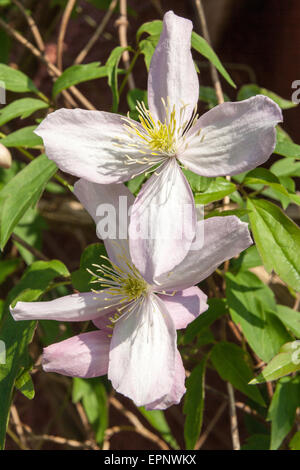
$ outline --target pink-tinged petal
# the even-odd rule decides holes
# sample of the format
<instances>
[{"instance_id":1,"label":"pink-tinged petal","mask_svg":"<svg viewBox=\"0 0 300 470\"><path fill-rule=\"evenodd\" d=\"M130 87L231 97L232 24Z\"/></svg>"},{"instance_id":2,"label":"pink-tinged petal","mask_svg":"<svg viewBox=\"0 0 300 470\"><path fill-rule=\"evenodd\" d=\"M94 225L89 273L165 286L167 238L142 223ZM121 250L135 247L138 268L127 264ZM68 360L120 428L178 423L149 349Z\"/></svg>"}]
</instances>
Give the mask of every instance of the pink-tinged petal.
<instances>
[{"instance_id":1,"label":"pink-tinged petal","mask_svg":"<svg viewBox=\"0 0 300 470\"><path fill-rule=\"evenodd\" d=\"M86 209L94 220L97 227L97 234L100 239L103 239L108 255L112 262L127 269L124 258L130 261L129 247L128 242L129 210L134 202L134 197L127 187L122 184L100 185L81 179L74 184L74 192L76 196ZM95 259L95 263L99 262Z\"/></svg>"},{"instance_id":2,"label":"pink-tinged petal","mask_svg":"<svg viewBox=\"0 0 300 470\"><path fill-rule=\"evenodd\" d=\"M142 301L136 303L130 312L115 324L111 344L109 359L108 377L111 381L114 388L119 392L133 400L137 406L142 406L162 398L170 392L173 386L174 378L176 343L176 330L168 312L161 300L156 295L151 295Z\"/></svg>"},{"instance_id":3,"label":"pink-tinged petal","mask_svg":"<svg viewBox=\"0 0 300 470\"><path fill-rule=\"evenodd\" d=\"M270 156L275 148L276 140L275 125L282 120L282 113L278 105L266 96L259 95L243 101L231 103L227 102L215 107L203 115L199 119L189 132L186 138L187 147L178 158L190 170L198 174L209 177L225 175L234 175L254 168L264 163Z\"/></svg>"},{"instance_id":4,"label":"pink-tinged petal","mask_svg":"<svg viewBox=\"0 0 300 470\"><path fill-rule=\"evenodd\" d=\"M142 156L132 144L132 138L125 128L122 116L105 112L76 109L60 109L48 115L34 132L43 139L47 156L56 163L61 170L96 183L105 184L115 183L129 180L136 175L145 171L154 164L149 162L145 164L129 161L128 157L140 160ZM140 126L134 121L135 125Z\"/></svg>"},{"instance_id":5,"label":"pink-tinged petal","mask_svg":"<svg viewBox=\"0 0 300 470\"><path fill-rule=\"evenodd\" d=\"M164 303L168 310L176 329L182 329L184 328L202 313L208 309L207 300L207 295L198 288L199 287L194 286L181 291L177 292L173 295L164 295L160 294L159 296Z\"/></svg>"},{"instance_id":6,"label":"pink-tinged petal","mask_svg":"<svg viewBox=\"0 0 300 470\"><path fill-rule=\"evenodd\" d=\"M106 289L96 293L91 292L85 293L76 293L49 301L37 302L17 302L14 308L10 308L11 313L15 321L24 320L40 320L44 319L62 321L83 321L92 320L107 313L116 311L116 307L120 305L121 296L112 296Z\"/></svg>"},{"instance_id":7,"label":"pink-tinged petal","mask_svg":"<svg viewBox=\"0 0 300 470\"><path fill-rule=\"evenodd\" d=\"M132 209L129 230L129 240L130 252L133 262L147 282L152 283L154 277L171 270L184 259L195 235L196 219L194 200L191 190L187 181L175 159L171 157L168 162L161 166L156 174L152 175L150 179L145 183L136 199Z\"/></svg>"},{"instance_id":8,"label":"pink-tinged petal","mask_svg":"<svg viewBox=\"0 0 300 470\"><path fill-rule=\"evenodd\" d=\"M185 371L179 351L177 349L175 357L175 373L173 385L170 393L164 397L151 403L146 405L146 409L149 410L158 409L163 410L173 405L178 404L181 400L182 396L186 393L185 382Z\"/></svg>"},{"instance_id":9,"label":"pink-tinged petal","mask_svg":"<svg viewBox=\"0 0 300 470\"><path fill-rule=\"evenodd\" d=\"M88 378L100 376L107 374L109 357L110 339L105 332L99 331L93 331L75 336L49 346L43 350L43 358L42 363L43 369L47 372L55 372L67 376Z\"/></svg>"},{"instance_id":10,"label":"pink-tinged petal","mask_svg":"<svg viewBox=\"0 0 300 470\"><path fill-rule=\"evenodd\" d=\"M195 240L185 259L170 273L162 275L156 279L159 288L167 291L172 290L183 290L190 286L198 283L208 277L221 264L225 261L237 255L248 247L253 243L249 233L248 224L240 221L236 216L228 216L226 217L213 217L197 223L197 234Z\"/></svg>"},{"instance_id":11,"label":"pink-tinged petal","mask_svg":"<svg viewBox=\"0 0 300 470\"><path fill-rule=\"evenodd\" d=\"M164 15L163 24L163 30L158 44L155 50L151 61L148 79L148 98L149 108L154 117L162 122L166 119L166 114L162 99L168 104L171 111L175 105L177 123L181 121L179 113L182 106L186 105L183 118L183 121L189 120L199 98L199 84L197 75L191 52L191 34L193 26L191 21L180 17L169 11Z\"/></svg>"}]
</instances>

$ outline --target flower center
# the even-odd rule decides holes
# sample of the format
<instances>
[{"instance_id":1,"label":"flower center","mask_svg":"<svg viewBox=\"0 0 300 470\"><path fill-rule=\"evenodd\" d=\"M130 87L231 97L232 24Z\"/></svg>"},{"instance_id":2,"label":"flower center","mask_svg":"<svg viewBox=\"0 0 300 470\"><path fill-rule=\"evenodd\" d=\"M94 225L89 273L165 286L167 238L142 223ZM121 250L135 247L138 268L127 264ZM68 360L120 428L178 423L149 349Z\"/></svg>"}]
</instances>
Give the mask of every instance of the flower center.
<instances>
[{"instance_id":1,"label":"flower center","mask_svg":"<svg viewBox=\"0 0 300 470\"><path fill-rule=\"evenodd\" d=\"M176 155L179 146L184 140L184 135L196 121L197 117L195 111L189 120L185 120L185 112L187 105L183 105L180 109L177 115L174 104L172 111L169 105L162 99L163 106L165 110L165 121L155 120L149 110L147 110L143 102L137 102L136 110L138 110L140 125L128 118L124 118L126 124L124 125L127 131L134 140L132 147L138 147L141 153L147 153L156 156L164 156L171 157Z\"/></svg>"},{"instance_id":2,"label":"flower center","mask_svg":"<svg viewBox=\"0 0 300 470\"><path fill-rule=\"evenodd\" d=\"M92 264L96 269L95 273L90 270L87 270L97 278L92 283L99 283L102 288L108 289L108 293L114 296L121 296L121 299L118 299L118 304L124 302L128 303L137 300L148 292L150 287L142 277L137 269L123 255L122 257L128 269L127 270L123 269L115 264L108 258L104 256L100 257L110 264Z\"/></svg>"}]
</instances>

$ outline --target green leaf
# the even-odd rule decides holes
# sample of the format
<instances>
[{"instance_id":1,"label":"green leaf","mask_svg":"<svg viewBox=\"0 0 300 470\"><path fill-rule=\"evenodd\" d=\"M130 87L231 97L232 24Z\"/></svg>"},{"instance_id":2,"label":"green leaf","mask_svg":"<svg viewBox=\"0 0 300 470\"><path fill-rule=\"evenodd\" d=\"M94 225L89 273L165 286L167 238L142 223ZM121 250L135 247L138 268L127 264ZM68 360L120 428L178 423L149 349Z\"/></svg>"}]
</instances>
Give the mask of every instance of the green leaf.
<instances>
[{"instance_id":1,"label":"green leaf","mask_svg":"<svg viewBox=\"0 0 300 470\"><path fill-rule=\"evenodd\" d=\"M246 444L242 445L241 450L269 450L270 444L270 436L266 434L254 434L248 438Z\"/></svg>"},{"instance_id":2,"label":"green leaf","mask_svg":"<svg viewBox=\"0 0 300 470\"><path fill-rule=\"evenodd\" d=\"M80 292L84 292L91 291L92 287L96 288L95 285L91 284L92 280L97 279L93 276L86 269L94 270L93 264L106 264L106 261L101 258L101 256L107 256L104 244L96 243L88 246L83 252L81 256L80 263L80 268L71 274L72 279L72 283L75 289L79 290ZM97 289L100 287L97 283Z\"/></svg>"},{"instance_id":3,"label":"green leaf","mask_svg":"<svg viewBox=\"0 0 300 470\"><path fill-rule=\"evenodd\" d=\"M223 66L218 57L210 46L205 39L193 31L192 34L191 43L192 47L211 62L216 68L223 77L232 87L236 88L235 84L228 73Z\"/></svg>"},{"instance_id":4,"label":"green leaf","mask_svg":"<svg viewBox=\"0 0 300 470\"><path fill-rule=\"evenodd\" d=\"M249 172L248 172L242 184L248 185L257 184L261 184L269 186L279 192L287 196L289 195L288 191L282 185L279 180L277 176L272 173L271 171L264 168L257 168Z\"/></svg>"},{"instance_id":5,"label":"green leaf","mask_svg":"<svg viewBox=\"0 0 300 470\"><path fill-rule=\"evenodd\" d=\"M268 418L271 422L271 439L270 450L274 450L278 449L285 437L291 430L295 420L296 410L300 403L300 376L293 378L282 378L277 384L268 413Z\"/></svg>"},{"instance_id":6,"label":"green leaf","mask_svg":"<svg viewBox=\"0 0 300 470\"><path fill-rule=\"evenodd\" d=\"M26 76L23 72L14 69L4 64L0 64L0 81L4 81L6 89L15 92L31 92L38 93L38 90L30 78Z\"/></svg>"},{"instance_id":7,"label":"green leaf","mask_svg":"<svg viewBox=\"0 0 300 470\"><path fill-rule=\"evenodd\" d=\"M43 101L38 99L30 98L25 98L14 101L0 110L0 126L4 124L17 117L21 117L21 119L25 118L29 116L38 110L47 108L49 106Z\"/></svg>"},{"instance_id":8,"label":"green leaf","mask_svg":"<svg viewBox=\"0 0 300 470\"><path fill-rule=\"evenodd\" d=\"M271 312L276 311L276 304L272 290L261 281L251 272L240 271L237 275L230 273L226 273L226 294L231 317L236 324L240 324L243 332L249 344L254 351L263 361L268 362L279 350L282 344L290 340L290 336L278 318Z\"/></svg>"},{"instance_id":9,"label":"green leaf","mask_svg":"<svg viewBox=\"0 0 300 470\"><path fill-rule=\"evenodd\" d=\"M16 259L0 260L0 284L4 282L8 276L14 272L18 267L20 263L20 259L14 258Z\"/></svg>"},{"instance_id":10,"label":"green leaf","mask_svg":"<svg viewBox=\"0 0 300 470\"><path fill-rule=\"evenodd\" d=\"M210 178L204 177L192 172L192 171L186 169L182 169L182 170L190 185L192 190L195 192L206 192L209 187L212 181L212 179Z\"/></svg>"},{"instance_id":11,"label":"green leaf","mask_svg":"<svg viewBox=\"0 0 300 470\"><path fill-rule=\"evenodd\" d=\"M297 291L300 291L300 230L298 226L282 212L280 208L274 204L268 201L260 199L248 199L247 206L252 211L249 215L253 234L258 250L266 268L270 273L273 269L282 280Z\"/></svg>"},{"instance_id":12,"label":"green leaf","mask_svg":"<svg viewBox=\"0 0 300 470\"><path fill-rule=\"evenodd\" d=\"M29 399L33 399L35 395L34 385L30 374L26 369L25 371L21 371L21 373L17 379L16 378L15 386L25 397Z\"/></svg>"},{"instance_id":13,"label":"green leaf","mask_svg":"<svg viewBox=\"0 0 300 470\"><path fill-rule=\"evenodd\" d=\"M258 389L251 386L248 383L252 376L253 375L252 370L249 364L251 364L251 359L248 353L233 343L223 342L218 342L213 348L210 356L212 363L223 380L231 383L234 387L259 404L263 406L265 405L263 398Z\"/></svg>"},{"instance_id":14,"label":"green leaf","mask_svg":"<svg viewBox=\"0 0 300 470\"><path fill-rule=\"evenodd\" d=\"M160 35L162 31L162 21L160 20L155 20L153 21L144 23L138 30L136 34L136 38L138 43L140 39L140 38L143 33L148 33L149 35L156 36L160 36Z\"/></svg>"},{"instance_id":15,"label":"green leaf","mask_svg":"<svg viewBox=\"0 0 300 470\"><path fill-rule=\"evenodd\" d=\"M141 53L144 55L144 59L147 70L149 72L150 65L152 57L156 47L159 40L159 36L150 36L147 38L142 40L139 44L139 48Z\"/></svg>"},{"instance_id":16,"label":"green leaf","mask_svg":"<svg viewBox=\"0 0 300 470\"><path fill-rule=\"evenodd\" d=\"M0 247L3 249L14 228L23 216L27 209L35 204L39 198L47 182L56 172L56 165L43 154L30 163L13 178L9 182L0 192Z\"/></svg>"},{"instance_id":17,"label":"green leaf","mask_svg":"<svg viewBox=\"0 0 300 470\"><path fill-rule=\"evenodd\" d=\"M48 228L44 218L39 214L36 208L29 207L29 208L24 214L22 218L14 228L13 232L20 237L32 247L36 248L38 250L42 250L42 238L43 230ZM13 243L17 248L21 256L27 265L29 265L36 260L36 256L22 245L17 242L18 241L13 240Z\"/></svg>"},{"instance_id":18,"label":"green leaf","mask_svg":"<svg viewBox=\"0 0 300 470\"><path fill-rule=\"evenodd\" d=\"M250 381L250 384L256 384L276 380L289 374L300 370L300 362L299 358L300 354L300 347L298 341L294 341L286 344L281 348L279 353L270 361L260 374Z\"/></svg>"},{"instance_id":19,"label":"green leaf","mask_svg":"<svg viewBox=\"0 0 300 470\"><path fill-rule=\"evenodd\" d=\"M294 435L290 442L289 443L289 448L292 450L300 450L300 431L297 431Z\"/></svg>"},{"instance_id":20,"label":"green leaf","mask_svg":"<svg viewBox=\"0 0 300 470\"><path fill-rule=\"evenodd\" d=\"M289 138L281 131L277 128L277 139L276 146L274 150L274 153L289 158L300 159L300 145L298 145L292 142L290 138Z\"/></svg>"},{"instance_id":21,"label":"green leaf","mask_svg":"<svg viewBox=\"0 0 300 470\"><path fill-rule=\"evenodd\" d=\"M41 138L33 132L36 128L36 125L32 126L28 126L20 129L11 133L7 136L1 139L0 142L7 147L14 147L35 148L43 148L43 142Z\"/></svg>"},{"instance_id":22,"label":"green leaf","mask_svg":"<svg viewBox=\"0 0 300 470\"><path fill-rule=\"evenodd\" d=\"M127 102L130 110L133 111L136 109L137 102L143 102L147 108L147 91L136 88L128 91L127 96Z\"/></svg>"},{"instance_id":23,"label":"green leaf","mask_svg":"<svg viewBox=\"0 0 300 470\"><path fill-rule=\"evenodd\" d=\"M70 87L83 82L100 78L107 76L108 71L106 66L99 67L100 62L94 62L89 64L79 65L74 65L64 70L60 77L58 77L54 84L52 92L53 99L62 91Z\"/></svg>"},{"instance_id":24,"label":"green leaf","mask_svg":"<svg viewBox=\"0 0 300 470\"><path fill-rule=\"evenodd\" d=\"M190 344L196 336L205 330L215 322L219 318L227 313L228 313L228 307L225 299L209 299L208 302L209 307L207 311L198 316L195 320L188 325L184 333L183 340L183 344Z\"/></svg>"},{"instance_id":25,"label":"green leaf","mask_svg":"<svg viewBox=\"0 0 300 470\"><path fill-rule=\"evenodd\" d=\"M198 439L202 428L204 406L205 392L205 375L207 358L204 358L192 371L186 382L187 391L184 400L184 413L186 417L184 428L184 434L186 449L193 450Z\"/></svg>"},{"instance_id":26,"label":"green leaf","mask_svg":"<svg viewBox=\"0 0 300 470\"><path fill-rule=\"evenodd\" d=\"M248 249L243 251L237 259L232 259L231 262L231 266L233 271L236 272L243 271L247 271L248 269L262 265L262 261L260 257L257 249L255 245L251 245Z\"/></svg>"},{"instance_id":27,"label":"green leaf","mask_svg":"<svg viewBox=\"0 0 300 470\"><path fill-rule=\"evenodd\" d=\"M105 386L102 382L101 378L98 377L89 379L84 379L75 377L73 380L73 390L72 394L73 404L81 400L89 422L92 426L95 432L96 441L101 444L104 438L104 434L108 424L108 410L107 395Z\"/></svg>"},{"instance_id":28,"label":"green leaf","mask_svg":"<svg viewBox=\"0 0 300 470\"><path fill-rule=\"evenodd\" d=\"M224 178L220 177L216 177L218 178L212 179L208 187L205 191L200 194L195 194L195 204L207 204L219 200L232 193L236 190L236 185L233 183L228 181Z\"/></svg>"},{"instance_id":29,"label":"green leaf","mask_svg":"<svg viewBox=\"0 0 300 470\"><path fill-rule=\"evenodd\" d=\"M292 309L284 305L277 305L277 309L274 313L281 321L296 337L300 339L300 312Z\"/></svg>"},{"instance_id":30,"label":"green leaf","mask_svg":"<svg viewBox=\"0 0 300 470\"><path fill-rule=\"evenodd\" d=\"M179 448L178 444L176 441L166 420L163 412L159 410L147 410L143 407L139 407L138 409L140 413L144 416L153 428L157 430L168 444L170 444L173 449L178 450Z\"/></svg>"},{"instance_id":31,"label":"green leaf","mask_svg":"<svg viewBox=\"0 0 300 470\"><path fill-rule=\"evenodd\" d=\"M35 321L27 321L15 322L10 313L9 306L17 300L30 301L38 300L50 284L52 280L59 276L67 276L70 274L64 264L56 260L47 262L41 261L37 261L27 268L19 283L10 292L5 302L3 315L0 325L0 339L6 344L6 365L0 365L0 448L3 449L5 438L6 427L12 395L13 388L16 378L19 376L21 368L28 368L29 362L27 347L32 339L36 323Z\"/></svg>"},{"instance_id":32,"label":"green leaf","mask_svg":"<svg viewBox=\"0 0 300 470\"><path fill-rule=\"evenodd\" d=\"M256 95L261 94L259 95L264 95L268 97L274 101L282 109L290 109L298 105L292 101L282 98L275 93L259 86L255 84L247 84L242 86L239 91L237 95L237 100L244 100Z\"/></svg>"},{"instance_id":33,"label":"green leaf","mask_svg":"<svg viewBox=\"0 0 300 470\"><path fill-rule=\"evenodd\" d=\"M249 214L250 211L246 209L235 209L233 210L217 210L211 211L207 214L205 215L205 219L218 216L219 217L225 217L234 215L235 216L240 218L241 219L248 214Z\"/></svg>"},{"instance_id":34,"label":"green leaf","mask_svg":"<svg viewBox=\"0 0 300 470\"><path fill-rule=\"evenodd\" d=\"M294 160L286 158L287 159L282 159L278 160L271 166L271 170L276 176L281 177L287 177L285 176L292 177L300 177L300 163L299 161L295 162Z\"/></svg>"},{"instance_id":35,"label":"green leaf","mask_svg":"<svg viewBox=\"0 0 300 470\"><path fill-rule=\"evenodd\" d=\"M117 112L118 107L119 103L118 76L118 71L119 73L118 66L123 52L127 50L129 51L133 50L129 47L124 47L118 46L112 51L106 63L106 67L108 79L108 84L111 89L113 97L112 112Z\"/></svg>"}]
</instances>

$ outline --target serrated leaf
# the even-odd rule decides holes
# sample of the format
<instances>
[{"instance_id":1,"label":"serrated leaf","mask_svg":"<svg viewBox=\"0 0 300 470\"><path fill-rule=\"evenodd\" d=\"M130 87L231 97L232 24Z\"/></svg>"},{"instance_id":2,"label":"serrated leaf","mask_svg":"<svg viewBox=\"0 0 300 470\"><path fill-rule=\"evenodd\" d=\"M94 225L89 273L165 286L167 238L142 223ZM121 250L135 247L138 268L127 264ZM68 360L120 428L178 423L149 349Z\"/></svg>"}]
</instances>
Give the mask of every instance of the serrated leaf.
<instances>
[{"instance_id":1,"label":"serrated leaf","mask_svg":"<svg viewBox=\"0 0 300 470\"><path fill-rule=\"evenodd\" d=\"M4 64L0 64L0 81L4 81L6 89L15 92L31 92L38 93L38 90L31 79L21 71L14 69Z\"/></svg>"},{"instance_id":2,"label":"serrated leaf","mask_svg":"<svg viewBox=\"0 0 300 470\"><path fill-rule=\"evenodd\" d=\"M166 442L174 449L178 450L179 448L178 443L177 443L165 418L163 411L157 410L147 410L143 407L139 407L138 410L150 424L152 427L158 431Z\"/></svg>"},{"instance_id":3,"label":"serrated leaf","mask_svg":"<svg viewBox=\"0 0 300 470\"><path fill-rule=\"evenodd\" d=\"M248 199L247 206L252 211L249 215L253 234L258 250L266 268L270 273L273 269L282 280L297 291L300 291L300 230L298 226L282 212L280 208L274 204L268 201L260 199Z\"/></svg>"},{"instance_id":4,"label":"serrated leaf","mask_svg":"<svg viewBox=\"0 0 300 470\"><path fill-rule=\"evenodd\" d=\"M186 382L187 391L184 400L184 413L186 416L184 428L184 434L186 449L190 450L194 449L196 443L199 437L201 431L203 418L205 391L205 375L207 358L204 358L192 371Z\"/></svg>"},{"instance_id":5,"label":"serrated leaf","mask_svg":"<svg viewBox=\"0 0 300 470\"><path fill-rule=\"evenodd\" d=\"M263 95L268 97L278 104L281 109L290 109L298 105L292 101L284 99L275 93L271 91L259 86L255 84L247 84L242 86L239 91L237 95L237 100L244 100L256 95Z\"/></svg>"},{"instance_id":6,"label":"serrated leaf","mask_svg":"<svg viewBox=\"0 0 300 470\"><path fill-rule=\"evenodd\" d=\"M48 104L41 100L32 98L24 98L19 100L14 101L3 108L0 109L0 126L4 124L17 117L21 117L23 119L29 116L38 110L48 108Z\"/></svg>"},{"instance_id":7,"label":"serrated leaf","mask_svg":"<svg viewBox=\"0 0 300 470\"><path fill-rule=\"evenodd\" d=\"M248 383L253 374L250 366L251 362L251 359L248 353L233 343L224 342L224 341L216 344L211 351L210 357L213 364L222 379L231 383L234 387L259 404L263 406L265 405L264 399L257 388L253 388Z\"/></svg>"},{"instance_id":8,"label":"serrated leaf","mask_svg":"<svg viewBox=\"0 0 300 470\"><path fill-rule=\"evenodd\" d=\"M43 142L41 138L33 132L37 126L27 126L11 133L7 136L1 139L0 142L7 147L14 147L35 148L43 148Z\"/></svg>"},{"instance_id":9,"label":"serrated leaf","mask_svg":"<svg viewBox=\"0 0 300 470\"><path fill-rule=\"evenodd\" d=\"M226 294L231 317L236 324L240 324L244 335L252 349L263 361L268 362L279 350L282 344L290 340L290 336L280 321L272 312L276 310L276 303L272 290L256 277L253 273L241 270L238 274L226 273Z\"/></svg>"},{"instance_id":10,"label":"serrated leaf","mask_svg":"<svg viewBox=\"0 0 300 470\"><path fill-rule=\"evenodd\" d=\"M209 60L216 68L223 77L232 87L236 88L235 84L215 53L205 39L193 31L192 33L191 42L192 47L198 52Z\"/></svg>"},{"instance_id":11,"label":"serrated leaf","mask_svg":"<svg viewBox=\"0 0 300 470\"><path fill-rule=\"evenodd\" d=\"M95 62L87 64L74 65L64 70L64 71L56 80L53 86L52 93L53 99L62 91L70 87L80 83L100 78L107 76L108 68L104 66L100 67L100 62Z\"/></svg>"},{"instance_id":12,"label":"serrated leaf","mask_svg":"<svg viewBox=\"0 0 300 470\"><path fill-rule=\"evenodd\" d=\"M295 420L296 410L300 403L300 385L299 376L294 378L282 378L277 384L268 413L268 418L271 422L271 439L270 450L274 450L278 449L282 442L293 426Z\"/></svg>"},{"instance_id":13,"label":"serrated leaf","mask_svg":"<svg viewBox=\"0 0 300 470\"><path fill-rule=\"evenodd\" d=\"M31 301L38 300L46 289L50 284L52 280L59 276L67 276L70 274L64 264L56 260L47 262L41 261L37 261L27 268L19 283L10 292L5 303L4 310L0 325L0 339L6 344L6 365L0 365L0 393L1 397L0 404L0 448L3 449L4 445L7 420L15 381L22 367L28 368L28 357L27 346L31 342L36 324L36 321L16 322L12 317L9 310L9 306L18 300Z\"/></svg>"},{"instance_id":14,"label":"serrated leaf","mask_svg":"<svg viewBox=\"0 0 300 470\"><path fill-rule=\"evenodd\" d=\"M49 160L45 155L41 155L34 160L29 164L7 183L0 193L0 247L3 249L14 228L23 216L27 209L35 204L39 198L47 182L55 173L57 169L55 163Z\"/></svg>"}]
</instances>

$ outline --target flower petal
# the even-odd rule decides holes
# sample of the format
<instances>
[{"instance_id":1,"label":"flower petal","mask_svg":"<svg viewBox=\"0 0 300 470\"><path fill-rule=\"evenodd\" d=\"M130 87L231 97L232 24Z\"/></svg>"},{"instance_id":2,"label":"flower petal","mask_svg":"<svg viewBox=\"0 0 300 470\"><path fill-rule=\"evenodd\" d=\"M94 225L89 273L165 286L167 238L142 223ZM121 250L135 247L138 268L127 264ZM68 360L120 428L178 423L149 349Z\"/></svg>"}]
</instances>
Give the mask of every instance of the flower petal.
<instances>
[{"instance_id":1,"label":"flower petal","mask_svg":"<svg viewBox=\"0 0 300 470\"><path fill-rule=\"evenodd\" d=\"M154 277L171 270L184 259L195 235L196 217L193 195L187 181L175 159L171 158L167 163L161 166L157 173L153 175L144 185L136 199L132 209L129 230L129 240L130 252L133 262L147 282L152 283Z\"/></svg>"},{"instance_id":2,"label":"flower petal","mask_svg":"<svg viewBox=\"0 0 300 470\"><path fill-rule=\"evenodd\" d=\"M119 392L132 399L138 407L164 397L171 391L173 385L174 377L176 343L176 330L168 312L163 303L157 296L152 295L135 304L131 311L115 324L112 337L109 361L108 377L112 382L113 387Z\"/></svg>"},{"instance_id":3,"label":"flower petal","mask_svg":"<svg viewBox=\"0 0 300 470\"><path fill-rule=\"evenodd\" d=\"M47 372L55 372L64 375L75 377L80 377L87 378L100 376L106 374L108 369L110 339L107 334L101 331L94 331L75 336L61 342L50 345L43 350L43 369Z\"/></svg>"},{"instance_id":4,"label":"flower petal","mask_svg":"<svg viewBox=\"0 0 300 470\"><path fill-rule=\"evenodd\" d=\"M130 261L129 247L128 242L129 210L134 202L134 197L125 185L121 184L102 185L93 183L81 179L74 184L74 192L76 196L86 209L94 220L97 226L97 234L100 239L103 239L108 255L112 262L127 269L125 258Z\"/></svg>"},{"instance_id":5,"label":"flower petal","mask_svg":"<svg viewBox=\"0 0 300 470\"><path fill-rule=\"evenodd\" d=\"M240 221L236 216L228 216L224 217L213 217L197 223L197 234L195 240L185 259L179 265L175 267L172 273L162 275L155 280L160 288L166 290L183 290L190 286L198 283L206 278L222 263L226 260L235 256L247 248L253 243L248 229L248 224ZM198 241L200 246L197 247Z\"/></svg>"},{"instance_id":6,"label":"flower petal","mask_svg":"<svg viewBox=\"0 0 300 470\"><path fill-rule=\"evenodd\" d=\"M182 329L184 328L202 313L208 309L207 300L207 295L202 292L198 287L194 286L175 293L174 295L167 295L159 294L159 296L164 303L168 310L176 329Z\"/></svg>"},{"instance_id":7,"label":"flower petal","mask_svg":"<svg viewBox=\"0 0 300 470\"><path fill-rule=\"evenodd\" d=\"M151 156L148 157L148 163L138 163L131 161L127 157L140 160L142 154L132 145L132 138L124 127L125 123L122 116L105 112L76 109L60 109L48 115L34 132L43 139L47 156L57 164L60 169L75 176L82 177L90 181L102 184L108 184L130 180L134 176L145 171L156 162L150 163ZM140 125L133 121L135 125Z\"/></svg>"},{"instance_id":8,"label":"flower petal","mask_svg":"<svg viewBox=\"0 0 300 470\"><path fill-rule=\"evenodd\" d=\"M275 125L283 120L280 108L270 98L260 95L245 100L233 103L227 102L215 107L203 115L191 129L187 135L186 140L187 147L178 158L190 170L198 174L209 177L225 175L234 175L254 168L264 163L270 156L275 148L276 138Z\"/></svg>"},{"instance_id":9,"label":"flower petal","mask_svg":"<svg viewBox=\"0 0 300 470\"><path fill-rule=\"evenodd\" d=\"M119 306L122 296L112 296L106 288L98 293L89 292L85 293L73 294L49 301L37 302L17 302L14 308L10 308L11 313L15 321L24 320L38 320L42 319L62 321L83 321L92 320L107 313L116 311L116 306Z\"/></svg>"},{"instance_id":10,"label":"flower petal","mask_svg":"<svg viewBox=\"0 0 300 470\"><path fill-rule=\"evenodd\" d=\"M162 398L151 403L146 405L146 409L149 410L158 409L163 410L173 405L178 404L181 400L182 396L186 393L185 382L185 371L179 351L177 349L175 357L175 373L173 385L170 393Z\"/></svg>"},{"instance_id":11,"label":"flower petal","mask_svg":"<svg viewBox=\"0 0 300 470\"><path fill-rule=\"evenodd\" d=\"M169 104L171 112L175 104L176 116L176 121L180 123L180 107L186 105L183 121L189 120L196 105L199 97L199 84L197 74L191 52L191 34L193 26L191 21L180 17L169 11L164 15L163 24L163 30L161 34L159 42L155 50L151 61L148 79L148 101L150 111L154 117L162 122L165 122L166 114L162 99Z\"/></svg>"}]
</instances>

